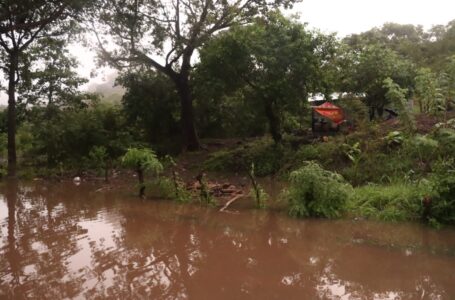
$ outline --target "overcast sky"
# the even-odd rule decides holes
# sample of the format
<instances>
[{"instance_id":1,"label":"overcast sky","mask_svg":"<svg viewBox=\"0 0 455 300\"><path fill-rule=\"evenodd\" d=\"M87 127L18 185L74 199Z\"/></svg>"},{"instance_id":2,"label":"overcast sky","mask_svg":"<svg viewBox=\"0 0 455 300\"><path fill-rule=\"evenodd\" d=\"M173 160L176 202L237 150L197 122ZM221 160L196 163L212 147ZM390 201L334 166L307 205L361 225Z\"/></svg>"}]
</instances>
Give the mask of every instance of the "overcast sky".
<instances>
[{"instance_id":1,"label":"overcast sky","mask_svg":"<svg viewBox=\"0 0 455 300\"><path fill-rule=\"evenodd\" d=\"M439 24L446 24L455 18L455 0L304 0L296 6L294 11L300 13L302 21L308 22L310 26L320 29L327 32L337 32L342 36L354 33L362 32L381 25L386 22L393 22L405 24L420 24L427 28Z\"/></svg>"},{"instance_id":2,"label":"overcast sky","mask_svg":"<svg viewBox=\"0 0 455 300\"><path fill-rule=\"evenodd\" d=\"M336 32L341 36L365 31L375 27L380 26L386 22L393 22L405 24L421 24L427 29L433 25L442 24L446 24L455 18L455 0L303 0L303 2L296 5L292 12L299 14L302 22L308 23L310 27L317 28L327 33ZM80 46L72 46L71 51L79 60L81 64L78 70L81 76L88 77L95 68L93 52ZM98 76L90 79L90 84L100 83L113 76L108 76L114 71L107 69L97 69ZM5 97L0 97L0 103L4 104Z\"/></svg>"}]
</instances>

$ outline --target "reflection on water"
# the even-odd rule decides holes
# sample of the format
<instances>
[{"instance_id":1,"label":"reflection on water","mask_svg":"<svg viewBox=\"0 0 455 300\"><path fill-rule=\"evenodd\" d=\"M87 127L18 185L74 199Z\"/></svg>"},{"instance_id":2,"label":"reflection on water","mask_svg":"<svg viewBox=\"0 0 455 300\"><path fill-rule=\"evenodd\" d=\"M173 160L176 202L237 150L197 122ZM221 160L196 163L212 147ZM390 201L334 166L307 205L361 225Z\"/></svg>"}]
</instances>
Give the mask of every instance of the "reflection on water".
<instances>
[{"instance_id":1,"label":"reflection on water","mask_svg":"<svg viewBox=\"0 0 455 300\"><path fill-rule=\"evenodd\" d=\"M143 201L121 191L96 192L97 186L86 185L34 183L17 185L11 182L0 187L0 298L19 299L27 298L46 299L76 298L117 299L146 298L171 299L427 299L455 299L455 229L437 231L413 224L383 224L367 222L309 220L303 221L290 219L281 214L250 210L236 215L220 213L213 209L187 205L178 205L164 201Z\"/></svg>"}]
</instances>

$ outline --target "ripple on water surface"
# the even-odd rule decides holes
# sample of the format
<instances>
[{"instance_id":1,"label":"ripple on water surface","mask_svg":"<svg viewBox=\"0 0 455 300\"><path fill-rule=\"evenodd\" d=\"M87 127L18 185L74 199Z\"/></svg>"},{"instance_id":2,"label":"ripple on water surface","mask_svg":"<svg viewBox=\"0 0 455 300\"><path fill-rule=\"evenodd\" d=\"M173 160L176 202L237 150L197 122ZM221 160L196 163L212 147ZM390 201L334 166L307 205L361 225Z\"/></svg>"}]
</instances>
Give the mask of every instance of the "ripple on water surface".
<instances>
[{"instance_id":1,"label":"ripple on water surface","mask_svg":"<svg viewBox=\"0 0 455 300\"><path fill-rule=\"evenodd\" d=\"M98 187L90 185L32 183L18 185L10 184L0 187L0 298L21 299L101 298L112 299L152 298L167 299L444 299L455 299L455 229L437 231L415 224L390 224L367 222L308 220L293 220L281 214L246 209L238 214L221 213L214 209L188 205L177 205L167 201L143 201L122 190L95 192Z\"/></svg>"}]
</instances>

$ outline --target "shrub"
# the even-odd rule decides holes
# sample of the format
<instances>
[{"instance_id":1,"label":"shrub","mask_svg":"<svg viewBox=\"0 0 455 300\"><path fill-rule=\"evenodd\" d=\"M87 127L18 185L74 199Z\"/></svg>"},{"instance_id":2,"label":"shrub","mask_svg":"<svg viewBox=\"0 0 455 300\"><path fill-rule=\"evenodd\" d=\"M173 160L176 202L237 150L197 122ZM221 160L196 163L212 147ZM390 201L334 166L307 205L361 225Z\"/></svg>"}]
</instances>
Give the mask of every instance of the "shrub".
<instances>
[{"instance_id":1,"label":"shrub","mask_svg":"<svg viewBox=\"0 0 455 300\"><path fill-rule=\"evenodd\" d=\"M405 139L402 132L398 131L393 131L389 133L384 137L385 142L386 142L388 147L392 147L402 145Z\"/></svg>"},{"instance_id":2,"label":"shrub","mask_svg":"<svg viewBox=\"0 0 455 300\"><path fill-rule=\"evenodd\" d=\"M455 170L453 160L447 162L441 163L435 167L435 173L431 175L431 180L435 194L435 196L431 198L431 207L429 215L429 221L435 221L442 224L455 224Z\"/></svg>"},{"instance_id":3,"label":"shrub","mask_svg":"<svg viewBox=\"0 0 455 300\"><path fill-rule=\"evenodd\" d=\"M283 146L275 144L271 139L264 138L247 144L241 147L227 151L225 150L213 153L209 159L204 164L204 168L208 170L217 171L248 172L252 163L255 165L255 174L260 177L275 174L282 166L284 164L285 150Z\"/></svg>"},{"instance_id":4,"label":"shrub","mask_svg":"<svg viewBox=\"0 0 455 300\"><path fill-rule=\"evenodd\" d=\"M145 188L144 179L144 174L147 170L153 172L157 175L163 171L163 167L161 163L156 156L154 152L150 149L146 149L130 148L122 158L122 162L124 166L133 169L137 174L138 179L139 183L139 196L144 197Z\"/></svg>"},{"instance_id":5,"label":"shrub","mask_svg":"<svg viewBox=\"0 0 455 300\"><path fill-rule=\"evenodd\" d=\"M427 182L423 181L417 184L397 183L386 185L368 185L360 187L354 189L348 203L348 209L356 215L368 218L389 221L395 221L414 220L419 219L422 215L422 201L424 197L432 193L430 185Z\"/></svg>"},{"instance_id":6,"label":"shrub","mask_svg":"<svg viewBox=\"0 0 455 300\"><path fill-rule=\"evenodd\" d=\"M312 144L308 145L305 145L301 146L295 155L295 159L303 161L308 161L315 160L319 158L319 153L318 148L314 145L310 145Z\"/></svg>"},{"instance_id":7,"label":"shrub","mask_svg":"<svg viewBox=\"0 0 455 300\"><path fill-rule=\"evenodd\" d=\"M416 135L416 136L406 141L403 151L404 156L417 160L424 171L428 171L429 164L438 156L439 149L439 145L438 141L434 139L427 135Z\"/></svg>"},{"instance_id":8,"label":"shrub","mask_svg":"<svg viewBox=\"0 0 455 300\"><path fill-rule=\"evenodd\" d=\"M449 128L438 128L434 135L434 138L438 141L442 151L444 154L452 156L455 154L455 129Z\"/></svg>"},{"instance_id":9,"label":"shrub","mask_svg":"<svg viewBox=\"0 0 455 300\"><path fill-rule=\"evenodd\" d=\"M95 146L90 150L89 155L90 164L99 172L103 170L107 170L107 165L108 155L105 147L101 146Z\"/></svg>"},{"instance_id":10,"label":"shrub","mask_svg":"<svg viewBox=\"0 0 455 300\"><path fill-rule=\"evenodd\" d=\"M191 201L192 195L190 191L186 190L182 182L169 178L161 176L150 184L150 187L157 191L157 195L161 198L166 198L174 200L180 203L186 203Z\"/></svg>"},{"instance_id":11,"label":"shrub","mask_svg":"<svg viewBox=\"0 0 455 300\"><path fill-rule=\"evenodd\" d=\"M291 172L290 177L290 186L285 195L289 203L289 215L297 217L319 217L334 218L339 217L344 210L346 200L352 187L346 183L341 175L325 170L318 164L314 162L305 162L304 166L295 171Z\"/></svg>"},{"instance_id":12,"label":"shrub","mask_svg":"<svg viewBox=\"0 0 455 300\"><path fill-rule=\"evenodd\" d=\"M362 101L358 99L351 98L346 98L342 99L336 104L342 107L349 120L356 126L360 126L361 127L365 125L368 121L369 116L368 111L368 106Z\"/></svg>"},{"instance_id":13,"label":"shrub","mask_svg":"<svg viewBox=\"0 0 455 300\"><path fill-rule=\"evenodd\" d=\"M152 149L146 149L130 148L122 158L122 162L124 166L135 170L150 171L155 172L153 173L159 174L163 169L162 165L156 156Z\"/></svg>"}]
</instances>

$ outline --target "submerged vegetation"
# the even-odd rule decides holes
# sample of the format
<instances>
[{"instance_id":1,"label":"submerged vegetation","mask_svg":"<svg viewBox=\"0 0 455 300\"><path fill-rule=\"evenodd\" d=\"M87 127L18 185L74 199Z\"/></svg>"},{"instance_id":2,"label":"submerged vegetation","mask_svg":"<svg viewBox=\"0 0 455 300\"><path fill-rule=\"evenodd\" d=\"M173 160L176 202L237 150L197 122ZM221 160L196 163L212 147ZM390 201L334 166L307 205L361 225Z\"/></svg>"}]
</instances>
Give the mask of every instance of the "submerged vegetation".
<instances>
[{"instance_id":1,"label":"submerged vegetation","mask_svg":"<svg viewBox=\"0 0 455 300\"><path fill-rule=\"evenodd\" d=\"M257 209L273 206L274 197L268 195L259 177L269 177L284 184L282 195L290 216L336 218L341 217L368 218L388 221L421 220L435 226L455 223L455 21L425 31L419 26L390 24L341 39L334 35L311 30L297 19L284 17L278 8L292 6L294 1L247 1L242 5L225 2L191 2L169 6L160 1L106 1L63 1L28 1L20 7L9 1L2 1L0 6L14 16L0 20L0 59L5 78L8 82L8 107L0 113L1 176L61 178L66 176L97 177L102 174L107 182L121 171L132 170L139 181L139 196L145 197L147 191L182 203L197 200L202 204L216 205L222 197L229 204L241 198L252 198ZM77 61L67 51L68 43L88 32L95 32L100 63L116 68L119 74L116 83L126 89L120 104L107 103L98 95L80 91L87 80L76 75ZM345 121L335 123L317 114L313 106L329 100L344 110ZM225 183L211 182L212 175L220 172L243 182ZM170 10L184 22L162 19ZM320 102L308 102L309 96L321 98ZM155 174L148 179L147 172Z\"/></svg>"}]
</instances>

